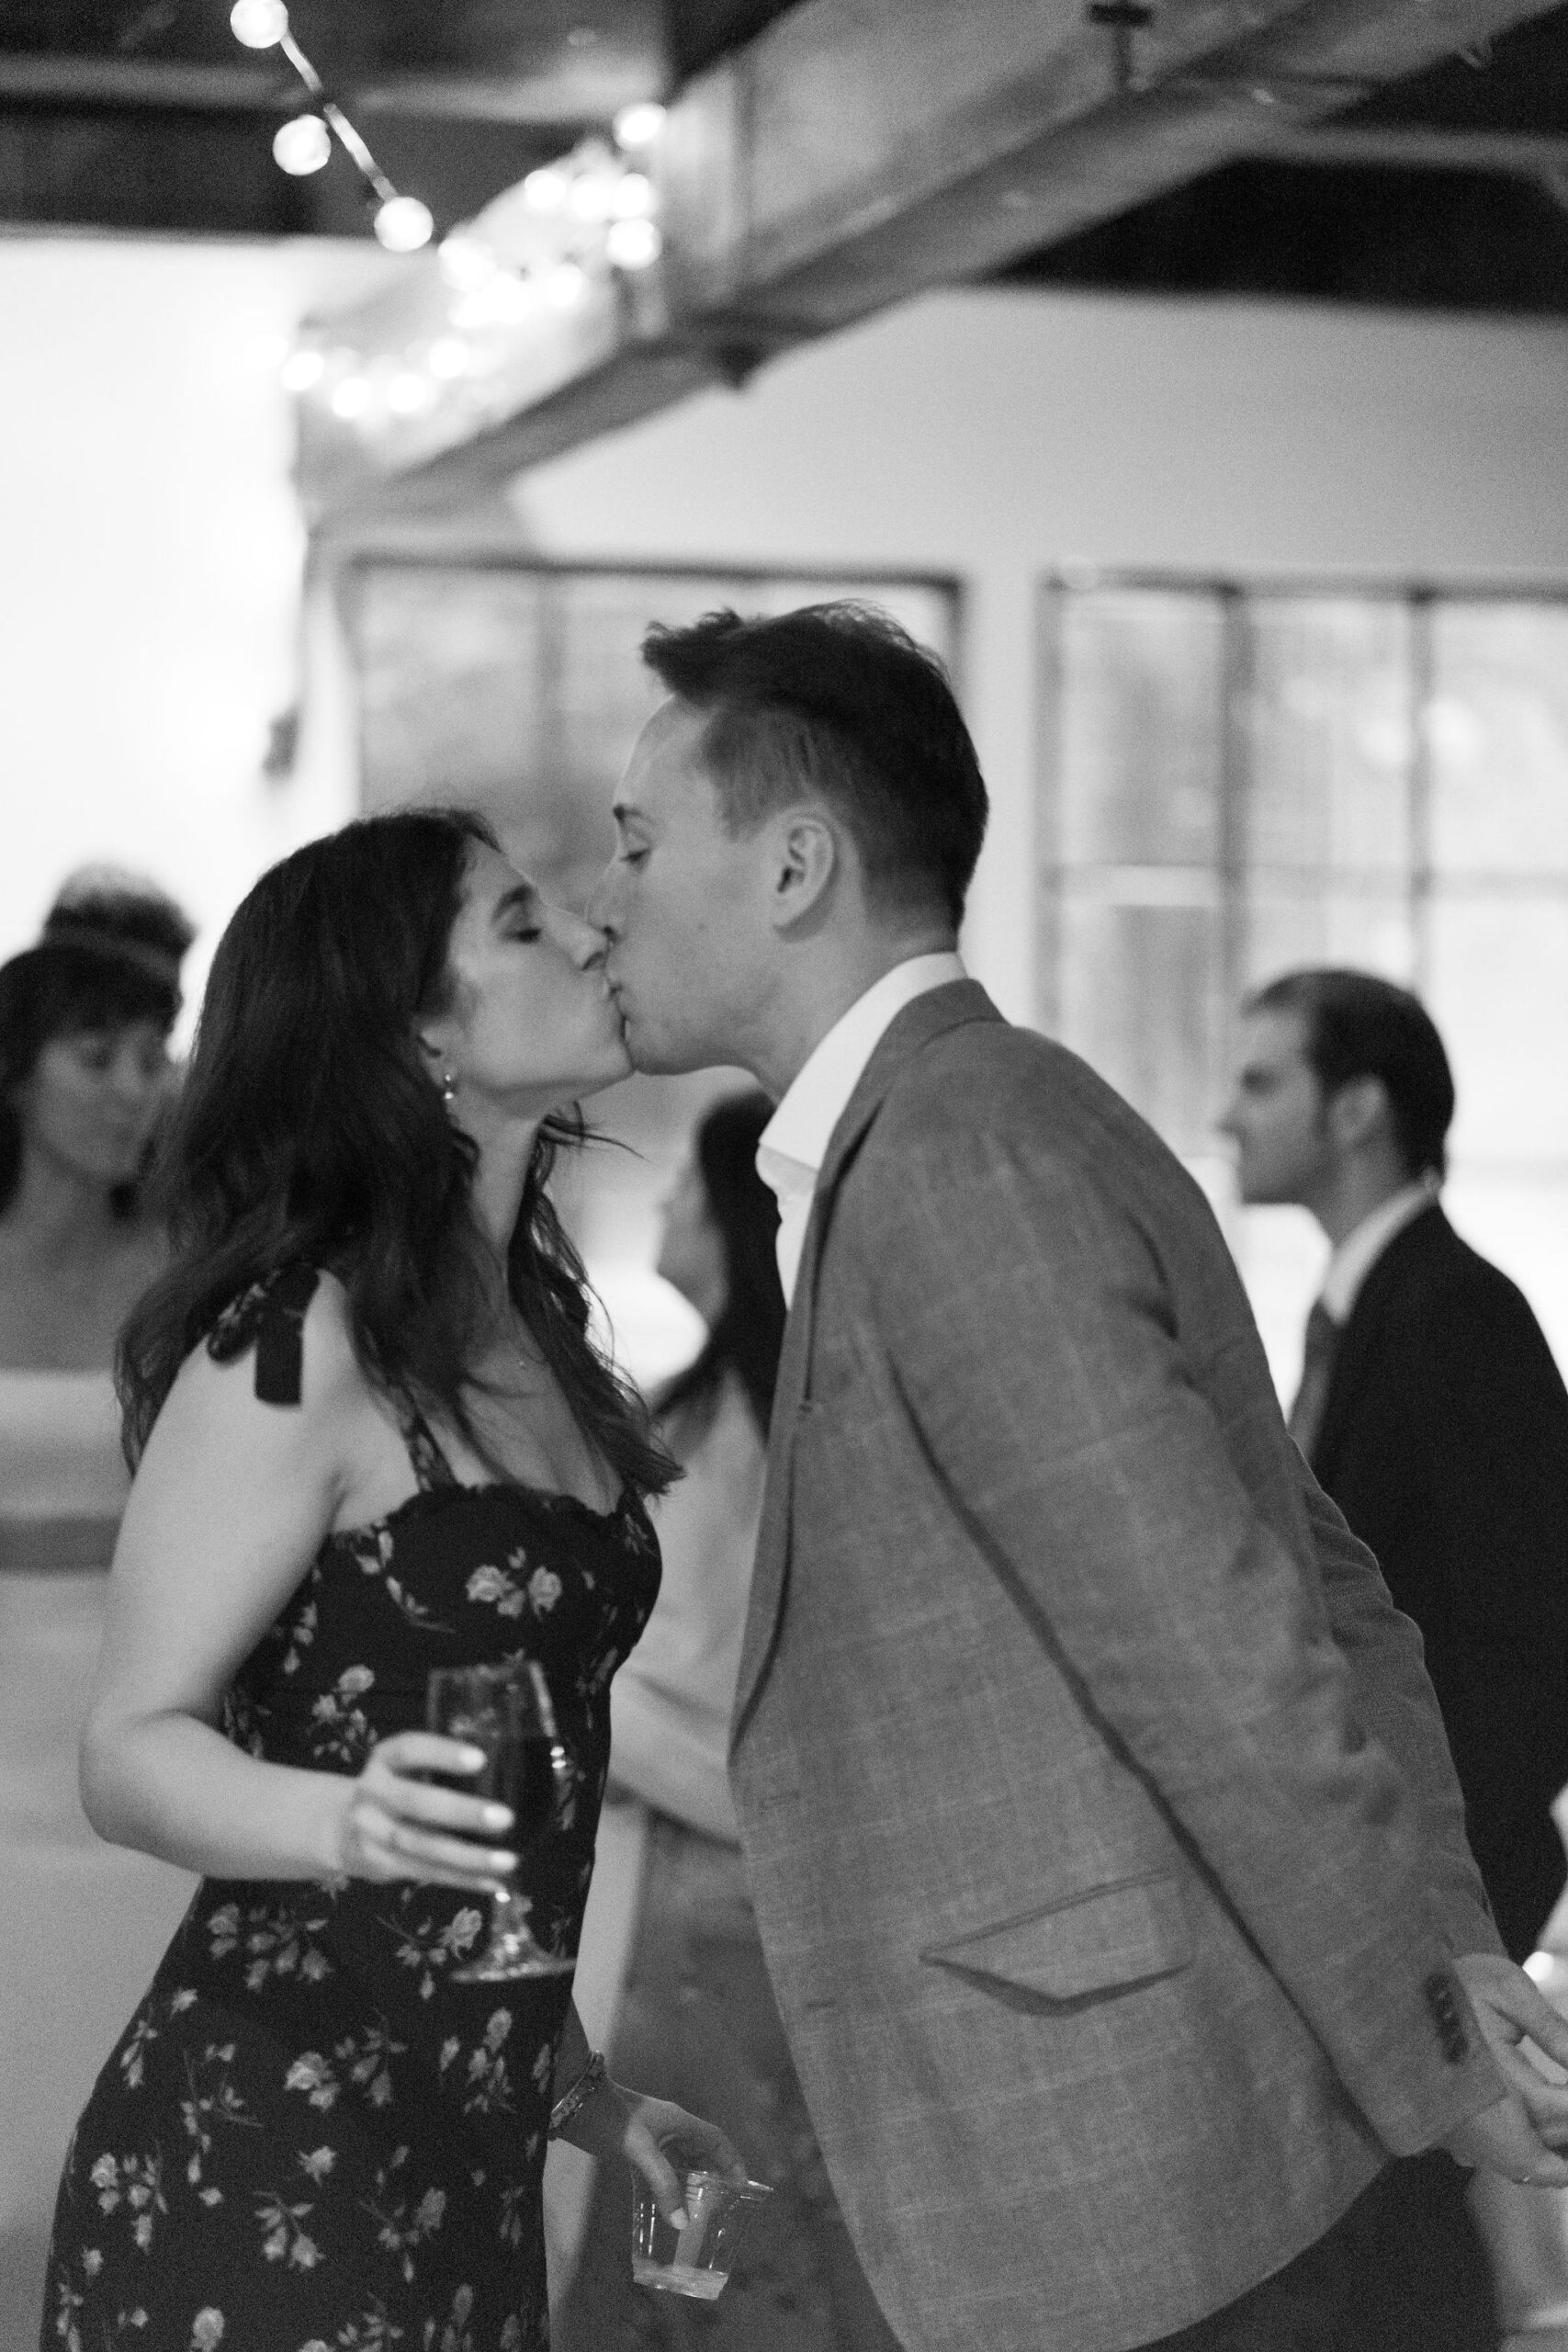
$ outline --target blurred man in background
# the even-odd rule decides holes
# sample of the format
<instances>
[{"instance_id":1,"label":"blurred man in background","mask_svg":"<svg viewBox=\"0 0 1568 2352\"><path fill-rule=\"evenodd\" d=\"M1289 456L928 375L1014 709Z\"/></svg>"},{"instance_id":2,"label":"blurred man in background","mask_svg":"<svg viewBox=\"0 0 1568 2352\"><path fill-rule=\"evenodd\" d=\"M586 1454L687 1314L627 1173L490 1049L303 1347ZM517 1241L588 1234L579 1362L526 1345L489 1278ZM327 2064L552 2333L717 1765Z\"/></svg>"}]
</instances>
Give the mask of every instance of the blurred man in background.
<instances>
[{"instance_id":1,"label":"blurred man in background","mask_svg":"<svg viewBox=\"0 0 1568 2352\"><path fill-rule=\"evenodd\" d=\"M1240 1076L1223 1125L1237 1145L1242 1200L1304 1206L1323 1227L1334 1252L1308 1324L1303 1372L1289 1426L1316 1476L1379 1560L1395 1602L1419 1627L1466 1804L1468 1834L1504 1940L1516 1960L1529 1954L1562 1884L1564 1859L1548 1808L1568 1778L1568 1394L1534 1314L1516 1285L1456 1236L1438 1202L1456 1096L1446 1054L1433 1022L1408 990L1359 971L1313 967L1289 974L1258 991L1245 1007Z\"/></svg>"}]
</instances>

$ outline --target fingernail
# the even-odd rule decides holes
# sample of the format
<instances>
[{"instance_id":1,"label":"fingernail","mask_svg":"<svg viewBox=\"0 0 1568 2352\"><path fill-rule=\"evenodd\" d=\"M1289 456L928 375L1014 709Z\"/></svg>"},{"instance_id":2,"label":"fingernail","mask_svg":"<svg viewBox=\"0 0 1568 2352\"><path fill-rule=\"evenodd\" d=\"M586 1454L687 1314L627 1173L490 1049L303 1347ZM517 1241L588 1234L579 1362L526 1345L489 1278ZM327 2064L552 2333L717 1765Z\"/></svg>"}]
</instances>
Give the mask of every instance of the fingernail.
<instances>
[{"instance_id":1,"label":"fingernail","mask_svg":"<svg viewBox=\"0 0 1568 2352\"><path fill-rule=\"evenodd\" d=\"M485 1826L494 1831L502 1831L511 1826L513 1819L512 1810L504 1804L492 1804L486 1805L484 1813Z\"/></svg>"},{"instance_id":2,"label":"fingernail","mask_svg":"<svg viewBox=\"0 0 1568 2352\"><path fill-rule=\"evenodd\" d=\"M511 1873L516 1867L516 1857L509 1851L497 1850L492 1852L492 1866L504 1872Z\"/></svg>"},{"instance_id":3,"label":"fingernail","mask_svg":"<svg viewBox=\"0 0 1568 2352\"><path fill-rule=\"evenodd\" d=\"M461 1751L461 1768L469 1770L477 1770L482 1768L487 1759L484 1750L475 1747L465 1745Z\"/></svg>"},{"instance_id":4,"label":"fingernail","mask_svg":"<svg viewBox=\"0 0 1568 2352\"><path fill-rule=\"evenodd\" d=\"M683 2207L678 2207L670 2215L671 2224L678 2230L683 2229L689 2225L689 2216Z\"/></svg>"}]
</instances>

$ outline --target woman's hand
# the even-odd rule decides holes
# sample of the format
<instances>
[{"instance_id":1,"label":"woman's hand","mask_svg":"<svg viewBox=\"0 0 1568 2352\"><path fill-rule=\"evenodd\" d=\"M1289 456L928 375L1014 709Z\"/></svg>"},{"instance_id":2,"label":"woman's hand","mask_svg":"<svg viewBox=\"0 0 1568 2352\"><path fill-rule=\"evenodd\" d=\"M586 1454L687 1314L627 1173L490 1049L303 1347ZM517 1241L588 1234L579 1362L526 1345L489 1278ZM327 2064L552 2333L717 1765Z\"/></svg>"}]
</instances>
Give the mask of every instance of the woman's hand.
<instances>
[{"instance_id":1,"label":"woman's hand","mask_svg":"<svg viewBox=\"0 0 1568 2352\"><path fill-rule=\"evenodd\" d=\"M714 2170L739 2183L748 2177L746 2167L733 2143L721 2130L675 2105L626 2088L608 2078L558 2136L598 2157L621 2156L646 2179L660 2211L676 2228L684 2226L688 2219L682 2200L685 2174L695 2169Z\"/></svg>"},{"instance_id":2,"label":"woman's hand","mask_svg":"<svg viewBox=\"0 0 1568 2352\"><path fill-rule=\"evenodd\" d=\"M342 1781L344 1795L334 1827L333 1870L379 1883L407 1879L486 1893L494 1891L516 1868L517 1856L506 1848L481 1842L504 1836L513 1822L509 1807L410 1776L432 1772L458 1777L479 1771L486 1762L483 1751L462 1741L430 1733L406 1731L382 1740L355 1781Z\"/></svg>"}]
</instances>

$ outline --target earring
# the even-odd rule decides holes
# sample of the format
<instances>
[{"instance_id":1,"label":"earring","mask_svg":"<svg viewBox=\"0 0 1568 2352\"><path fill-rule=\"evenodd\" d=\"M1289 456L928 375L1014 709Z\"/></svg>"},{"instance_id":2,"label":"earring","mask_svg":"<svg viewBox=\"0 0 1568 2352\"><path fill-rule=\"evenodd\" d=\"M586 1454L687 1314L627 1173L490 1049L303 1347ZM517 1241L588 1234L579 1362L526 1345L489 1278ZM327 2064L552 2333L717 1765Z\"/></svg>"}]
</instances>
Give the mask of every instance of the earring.
<instances>
[{"instance_id":1,"label":"earring","mask_svg":"<svg viewBox=\"0 0 1568 2352\"><path fill-rule=\"evenodd\" d=\"M441 1077L441 1096L444 1106L449 1107L456 1099L457 1088L456 1081L451 1071L444 1067Z\"/></svg>"}]
</instances>

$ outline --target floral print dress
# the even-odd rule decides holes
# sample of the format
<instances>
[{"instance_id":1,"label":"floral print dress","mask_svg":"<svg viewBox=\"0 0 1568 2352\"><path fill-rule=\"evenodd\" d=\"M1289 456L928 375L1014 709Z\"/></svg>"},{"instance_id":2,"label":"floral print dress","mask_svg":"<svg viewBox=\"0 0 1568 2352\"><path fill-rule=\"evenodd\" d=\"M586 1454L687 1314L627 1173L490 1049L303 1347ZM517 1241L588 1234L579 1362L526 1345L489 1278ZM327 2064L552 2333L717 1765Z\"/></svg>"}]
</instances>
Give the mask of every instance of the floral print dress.
<instances>
[{"instance_id":1,"label":"floral print dress","mask_svg":"<svg viewBox=\"0 0 1568 2352\"><path fill-rule=\"evenodd\" d=\"M568 1977L459 1985L452 1971L482 1944L486 1908L471 1894L434 1885L337 1881L204 1882L78 2122L57 2203L40 2346L54 2352L542 2352L548 2340L540 2187L556 2052L570 1996ZM378 1522L329 1536L299 1588L239 1672L224 1704L226 1736L269 1761L355 1774L379 1737L423 1725L429 1669L530 1657L544 1666L577 1779L561 1824L522 1867L539 1940L574 1952L586 1897L609 1747L608 1682L652 1610L659 1581L658 1546L640 1502L628 1488L610 1513L518 1484L460 1485L425 1424L410 1407L401 1415L420 1491ZM208 1341L220 1362L255 1349L257 1395L280 1406L299 1400L300 1327L317 1276L291 1267L236 1302Z\"/></svg>"}]
</instances>

